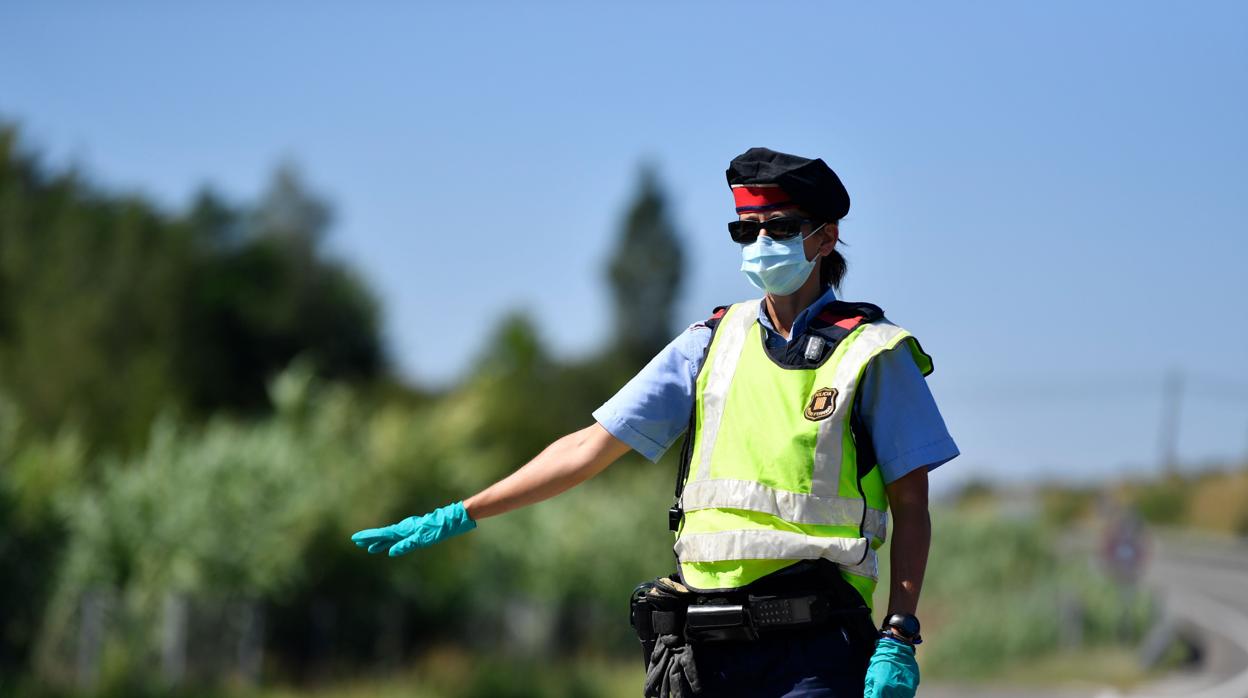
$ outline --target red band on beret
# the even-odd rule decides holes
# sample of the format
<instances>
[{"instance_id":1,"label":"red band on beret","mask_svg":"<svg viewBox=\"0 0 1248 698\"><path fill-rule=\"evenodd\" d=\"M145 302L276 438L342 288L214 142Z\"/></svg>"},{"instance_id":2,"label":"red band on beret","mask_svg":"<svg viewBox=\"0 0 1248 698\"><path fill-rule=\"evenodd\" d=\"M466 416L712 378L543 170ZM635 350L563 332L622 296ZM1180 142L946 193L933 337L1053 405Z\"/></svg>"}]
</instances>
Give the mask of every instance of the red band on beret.
<instances>
[{"instance_id":1,"label":"red band on beret","mask_svg":"<svg viewBox=\"0 0 1248 698\"><path fill-rule=\"evenodd\" d=\"M790 198L778 185L733 185L732 188L737 212L762 211L793 205Z\"/></svg>"}]
</instances>

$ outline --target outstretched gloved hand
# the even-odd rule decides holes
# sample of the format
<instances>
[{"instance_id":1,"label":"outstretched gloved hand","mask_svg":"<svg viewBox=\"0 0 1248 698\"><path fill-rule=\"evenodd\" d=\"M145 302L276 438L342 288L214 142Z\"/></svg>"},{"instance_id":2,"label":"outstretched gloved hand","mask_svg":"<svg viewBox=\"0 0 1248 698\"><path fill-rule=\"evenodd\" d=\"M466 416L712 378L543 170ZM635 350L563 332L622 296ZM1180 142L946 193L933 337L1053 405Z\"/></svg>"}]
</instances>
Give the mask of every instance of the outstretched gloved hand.
<instances>
[{"instance_id":1,"label":"outstretched gloved hand","mask_svg":"<svg viewBox=\"0 0 1248 698\"><path fill-rule=\"evenodd\" d=\"M914 657L914 646L889 638L880 638L869 663L864 686L864 698L913 698L919 683L919 669Z\"/></svg>"},{"instance_id":2,"label":"outstretched gloved hand","mask_svg":"<svg viewBox=\"0 0 1248 698\"><path fill-rule=\"evenodd\" d=\"M388 548L390 556L402 555L415 549L429 546L456 535L470 531L476 527L476 522L469 517L461 501L438 509L422 516L409 517L398 523L383 527L362 530L352 535L352 539L358 546L367 548L369 553L377 553Z\"/></svg>"}]
</instances>

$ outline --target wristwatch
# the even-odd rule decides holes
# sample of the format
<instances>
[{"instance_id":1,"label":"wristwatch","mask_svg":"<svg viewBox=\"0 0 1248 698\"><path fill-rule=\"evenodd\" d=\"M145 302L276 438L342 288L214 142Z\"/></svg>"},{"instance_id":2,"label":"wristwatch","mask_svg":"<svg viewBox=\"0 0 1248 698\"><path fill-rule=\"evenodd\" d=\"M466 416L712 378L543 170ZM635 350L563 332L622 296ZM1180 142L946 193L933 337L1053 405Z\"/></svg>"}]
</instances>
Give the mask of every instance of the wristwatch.
<instances>
[{"instance_id":1,"label":"wristwatch","mask_svg":"<svg viewBox=\"0 0 1248 698\"><path fill-rule=\"evenodd\" d=\"M915 615L907 613L889 615L881 628L881 632L892 636L909 644L914 645L920 644L922 640L920 633L920 623Z\"/></svg>"}]
</instances>

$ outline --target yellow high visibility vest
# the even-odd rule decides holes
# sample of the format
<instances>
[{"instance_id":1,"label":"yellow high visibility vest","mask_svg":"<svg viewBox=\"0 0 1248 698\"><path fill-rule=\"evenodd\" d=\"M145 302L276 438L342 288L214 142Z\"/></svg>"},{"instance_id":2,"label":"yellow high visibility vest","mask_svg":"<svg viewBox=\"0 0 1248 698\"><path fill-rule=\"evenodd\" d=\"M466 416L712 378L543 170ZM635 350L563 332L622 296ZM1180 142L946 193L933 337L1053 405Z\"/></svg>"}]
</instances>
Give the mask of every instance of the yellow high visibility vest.
<instances>
[{"instance_id":1,"label":"yellow high visibility vest","mask_svg":"<svg viewBox=\"0 0 1248 698\"><path fill-rule=\"evenodd\" d=\"M674 546L684 584L701 591L738 588L803 559L827 559L839 564L842 575L860 592L869 607L878 577L877 550L887 538L888 504L880 468L874 463L860 480L851 415L859 385L869 363L876 356L905 342L925 376L932 371L931 361L908 332L882 318L857 325L817 368L790 368L779 365L767 354L758 315L761 299L732 305L719 322L697 380L692 453L680 503L685 513Z\"/></svg>"}]
</instances>

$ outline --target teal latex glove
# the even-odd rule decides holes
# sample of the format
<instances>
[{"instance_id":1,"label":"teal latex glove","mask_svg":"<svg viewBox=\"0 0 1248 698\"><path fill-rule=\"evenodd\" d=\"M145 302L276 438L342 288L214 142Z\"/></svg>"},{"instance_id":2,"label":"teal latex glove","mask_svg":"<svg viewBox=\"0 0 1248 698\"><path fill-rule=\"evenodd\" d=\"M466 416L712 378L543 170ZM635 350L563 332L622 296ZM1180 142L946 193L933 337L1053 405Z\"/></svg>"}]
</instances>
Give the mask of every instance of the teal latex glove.
<instances>
[{"instance_id":1,"label":"teal latex glove","mask_svg":"<svg viewBox=\"0 0 1248 698\"><path fill-rule=\"evenodd\" d=\"M369 553L376 553L388 548L390 557L402 555L418 548L426 547L456 535L470 531L476 527L476 522L469 517L461 501L438 509L422 516L409 517L398 523L380 528L366 529L353 534L352 539L358 546L366 548Z\"/></svg>"},{"instance_id":2,"label":"teal latex glove","mask_svg":"<svg viewBox=\"0 0 1248 698\"><path fill-rule=\"evenodd\" d=\"M919 669L914 656L914 647L896 640L881 638L878 642L869 664L864 685L864 698L913 698L919 683Z\"/></svg>"}]
</instances>

